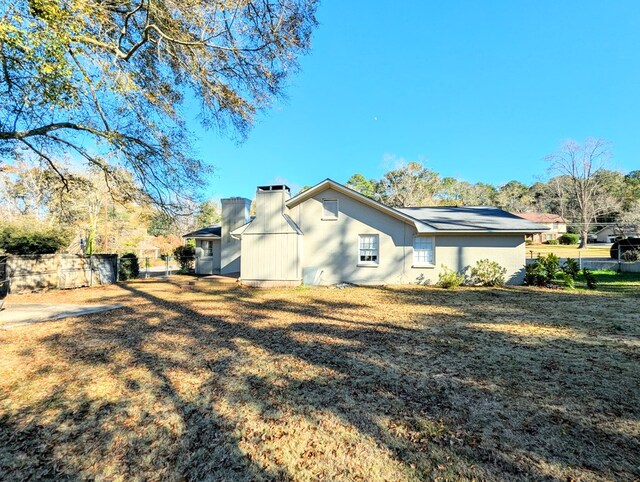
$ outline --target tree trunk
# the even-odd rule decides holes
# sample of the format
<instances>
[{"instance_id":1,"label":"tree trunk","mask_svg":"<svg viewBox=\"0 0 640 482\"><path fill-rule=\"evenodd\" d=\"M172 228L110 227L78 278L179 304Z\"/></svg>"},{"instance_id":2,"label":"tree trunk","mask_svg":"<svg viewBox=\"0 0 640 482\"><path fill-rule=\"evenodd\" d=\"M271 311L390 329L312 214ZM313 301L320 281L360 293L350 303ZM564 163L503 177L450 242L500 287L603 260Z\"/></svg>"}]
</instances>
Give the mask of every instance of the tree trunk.
<instances>
[{"instance_id":1,"label":"tree trunk","mask_svg":"<svg viewBox=\"0 0 640 482\"><path fill-rule=\"evenodd\" d=\"M579 249L586 249L587 247L587 241L588 231L585 229L581 229L580 234L581 232L581 239L579 247Z\"/></svg>"}]
</instances>

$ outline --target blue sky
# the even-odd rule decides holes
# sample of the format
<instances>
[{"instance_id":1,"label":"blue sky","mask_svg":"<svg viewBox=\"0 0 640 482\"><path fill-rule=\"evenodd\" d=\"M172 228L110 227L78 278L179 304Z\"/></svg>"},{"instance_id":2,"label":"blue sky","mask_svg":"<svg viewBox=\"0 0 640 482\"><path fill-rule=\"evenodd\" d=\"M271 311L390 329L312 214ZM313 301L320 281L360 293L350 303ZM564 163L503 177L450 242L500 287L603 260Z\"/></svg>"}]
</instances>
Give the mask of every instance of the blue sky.
<instances>
[{"instance_id":1,"label":"blue sky","mask_svg":"<svg viewBox=\"0 0 640 482\"><path fill-rule=\"evenodd\" d=\"M244 143L239 144L216 133L199 131L198 153L215 166L206 195L215 198L237 195L253 197L256 185L285 182L295 190L328 177L343 183L355 172L377 179L400 162L417 160L444 176L453 176L472 182L504 183L515 178L527 184L546 177L545 155L557 149L564 139L605 138L612 142L612 168L627 171L640 168L640 5L635 1L544 0L528 1L408 1L398 2L325 0L318 9L319 28L315 31L311 53L302 59L301 70L291 78L286 101L278 102L260 117Z\"/></svg>"}]
</instances>

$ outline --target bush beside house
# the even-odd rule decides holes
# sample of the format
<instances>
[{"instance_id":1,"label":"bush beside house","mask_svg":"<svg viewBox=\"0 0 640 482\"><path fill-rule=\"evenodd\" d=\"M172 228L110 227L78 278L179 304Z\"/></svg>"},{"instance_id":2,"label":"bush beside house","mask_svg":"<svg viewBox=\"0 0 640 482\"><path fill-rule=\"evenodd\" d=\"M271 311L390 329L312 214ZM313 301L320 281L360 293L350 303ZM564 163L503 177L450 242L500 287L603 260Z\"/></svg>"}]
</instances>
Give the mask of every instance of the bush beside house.
<instances>
[{"instance_id":1,"label":"bush beside house","mask_svg":"<svg viewBox=\"0 0 640 482\"><path fill-rule=\"evenodd\" d=\"M129 279L135 279L139 274L139 264L138 257L133 253L127 253L121 256L120 261L119 277L120 281L125 281Z\"/></svg>"}]
</instances>

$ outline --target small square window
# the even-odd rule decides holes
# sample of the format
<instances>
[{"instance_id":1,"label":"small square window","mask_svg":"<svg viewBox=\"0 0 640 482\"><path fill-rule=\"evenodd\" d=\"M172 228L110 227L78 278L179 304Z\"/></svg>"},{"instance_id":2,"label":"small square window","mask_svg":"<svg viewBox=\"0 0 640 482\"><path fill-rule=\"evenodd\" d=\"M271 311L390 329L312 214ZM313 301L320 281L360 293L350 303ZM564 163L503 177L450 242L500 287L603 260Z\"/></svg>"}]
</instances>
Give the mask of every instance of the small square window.
<instances>
[{"instance_id":1,"label":"small square window","mask_svg":"<svg viewBox=\"0 0 640 482\"><path fill-rule=\"evenodd\" d=\"M338 219L338 200L329 200L325 199L323 202L323 215L322 219L329 220L334 219Z\"/></svg>"},{"instance_id":2,"label":"small square window","mask_svg":"<svg viewBox=\"0 0 640 482\"><path fill-rule=\"evenodd\" d=\"M359 253L358 264L363 265L378 265L379 261L379 235L359 235Z\"/></svg>"}]
</instances>

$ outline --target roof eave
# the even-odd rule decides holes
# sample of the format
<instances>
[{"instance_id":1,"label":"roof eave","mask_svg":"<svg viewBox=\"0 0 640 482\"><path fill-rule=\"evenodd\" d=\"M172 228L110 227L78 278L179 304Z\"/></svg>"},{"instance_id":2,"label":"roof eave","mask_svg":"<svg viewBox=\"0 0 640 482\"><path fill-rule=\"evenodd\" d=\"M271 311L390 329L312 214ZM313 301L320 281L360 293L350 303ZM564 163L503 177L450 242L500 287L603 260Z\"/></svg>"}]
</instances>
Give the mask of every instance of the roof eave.
<instances>
[{"instance_id":1,"label":"roof eave","mask_svg":"<svg viewBox=\"0 0 640 482\"><path fill-rule=\"evenodd\" d=\"M509 230L493 229L495 230L487 229L478 229L456 230L445 230L441 229L436 232L443 234L534 234L542 232L543 230Z\"/></svg>"},{"instance_id":2,"label":"roof eave","mask_svg":"<svg viewBox=\"0 0 640 482\"><path fill-rule=\"evenodd\" d=\"M182 236L182 238L187 239L221 239L221 236L213 234L203 235L198 235L186 234Z\"/></svg>"}]
</instances>

